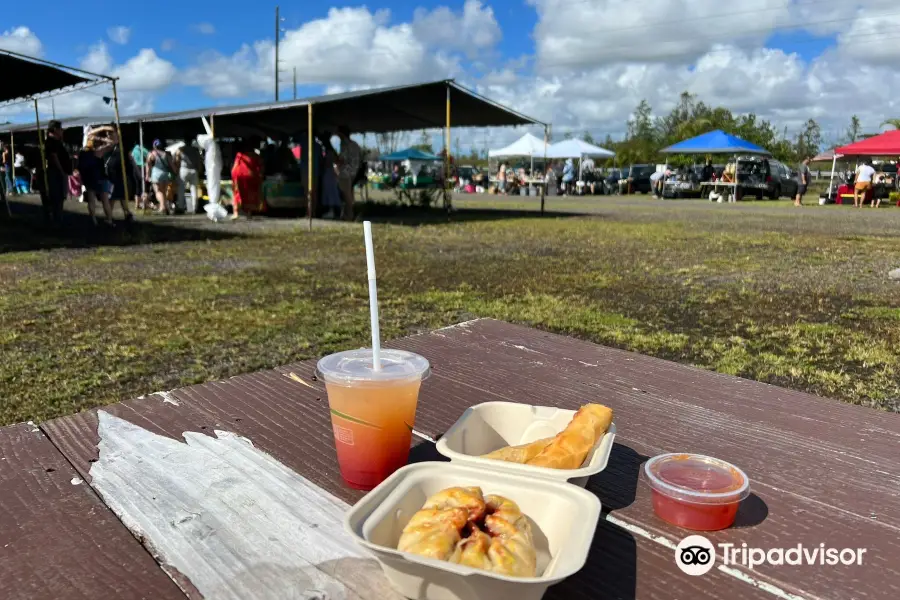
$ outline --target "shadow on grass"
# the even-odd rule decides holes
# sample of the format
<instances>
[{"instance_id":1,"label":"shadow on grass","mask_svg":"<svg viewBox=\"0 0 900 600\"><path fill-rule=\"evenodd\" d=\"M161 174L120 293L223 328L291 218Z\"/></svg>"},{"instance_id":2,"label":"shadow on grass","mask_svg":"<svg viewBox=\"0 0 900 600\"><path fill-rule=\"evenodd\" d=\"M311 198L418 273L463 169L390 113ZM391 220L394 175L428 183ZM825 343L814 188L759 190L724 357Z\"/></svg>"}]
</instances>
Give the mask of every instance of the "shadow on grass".
<instances>
[{"instance_id":1,"label":"shadow on grass","mask_svg":"<svg viewBox=\"0 0 900 600\"><path fill-rule=\"evenodd\" d=\"M472 222L481 221L494 221L514 219L556 219L570 217L598 217L597 213L585 212L569 212L555 211L542 213L538 210L495 208L463 208L450 211L440 207L429 208L399 205L379 202L368 202L355 204L356 221L367 220L377 223L384 223L413 226Z\"/></svg>"},{"instance_id":2,"label":"shadow on grass","mask_svg":"<svg viewBox=\"0 0 900 600\"><path fill-rule=\"evenodd\" d=\"M45 223L41 205L31 202L11 199L9 204L13 215L12 220L4 214L0 215L0 254L4 253L59 248L85 248L107 246L126 246L166 242L182 242L204 240L219 240L244 237L241 233L212 228L200 222L188 222L176 224L138 220L128 224L121 220L116 220L116 227L111 229L104 226L93 227L89 215L68 210L64 213L62 226L52 227Z\"/></svg>"}]
</instances>

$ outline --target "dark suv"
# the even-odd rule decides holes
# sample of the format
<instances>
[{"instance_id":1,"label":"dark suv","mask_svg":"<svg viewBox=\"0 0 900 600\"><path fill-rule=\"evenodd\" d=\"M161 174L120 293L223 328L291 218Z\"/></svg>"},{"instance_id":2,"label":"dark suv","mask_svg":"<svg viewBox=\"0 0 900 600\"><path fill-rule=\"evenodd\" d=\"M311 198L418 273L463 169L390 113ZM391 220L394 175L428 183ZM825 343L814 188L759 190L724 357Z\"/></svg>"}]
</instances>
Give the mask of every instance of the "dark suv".
<instances>
[{"instance_id":1,"label":"dark suv","mask_svg":"<svg viewBox=\"0 0 900 600\"><path fill-rule=\"evenodd\" d=\"M639 193L649 194L652 190L652 184L650 178L652 174L656 172L656 165L633 165L630 170L624 168L622 176L631 180L631 189L632 193Z\"/></svg>"},{"instance_id":2,"label":"dark suv","mask_svg":"<svg viewBox=\"0 0 900 600\"><path fill-rule=\"evenodd\" d=\"M756 187L755 192L758 199L762 199L764 193L768 198L773 200L783 197L793 198L796 194L798 189L797 174L788 167L775 159L758 157L741 157L739 161L739 182L744 183L752 183L760 185L765 184L764 189ZM754 193L754 188L746 188L743 195L750 195Z\"/></svg>"}]
</instances>

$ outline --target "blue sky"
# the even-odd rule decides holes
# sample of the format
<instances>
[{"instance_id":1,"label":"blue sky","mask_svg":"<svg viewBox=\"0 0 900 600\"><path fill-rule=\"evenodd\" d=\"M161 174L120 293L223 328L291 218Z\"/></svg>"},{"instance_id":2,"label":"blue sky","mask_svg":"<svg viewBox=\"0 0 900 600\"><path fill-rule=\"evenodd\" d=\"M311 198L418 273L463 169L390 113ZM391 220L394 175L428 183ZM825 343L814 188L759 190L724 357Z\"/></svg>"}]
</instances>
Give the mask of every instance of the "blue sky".
<instances>
[{"instance_id":1,"label":"blue sky","mask_svg":"<svg viewBox=\"0 0 900 600\"><path fill-rule=\"evenodd\" d=\"M497 99L564 129L621 134L631 110L644 97L660 112L665 112L685 89L738 112L754 112L791 128L811 117L820 119L835 136L852 114L859 114L868 128L876 128L884 117L900 115L900 79L893 66L900 60L900 33L892 44L883 31L900 31L900 10L886 0L610 0L377 0L368 2L282 3L286 71L282 76L282 99L292 95L290 66L298 66L300 96L330 90L375 86L453 76ZM87 11L79 3L20 2L0 16L0 45L25 44L46 58L73 65L102 67L122 77L123 111L171 110L272 98L271 58L275 3L196 0L129 3L94 0ZM102 108L97 93L58 99L59 110L79 113ZM881 83L870 94L853 94L857 72ZM729 19L722 7L728 6L739 15Z\"/></svg>"}]
</instances>

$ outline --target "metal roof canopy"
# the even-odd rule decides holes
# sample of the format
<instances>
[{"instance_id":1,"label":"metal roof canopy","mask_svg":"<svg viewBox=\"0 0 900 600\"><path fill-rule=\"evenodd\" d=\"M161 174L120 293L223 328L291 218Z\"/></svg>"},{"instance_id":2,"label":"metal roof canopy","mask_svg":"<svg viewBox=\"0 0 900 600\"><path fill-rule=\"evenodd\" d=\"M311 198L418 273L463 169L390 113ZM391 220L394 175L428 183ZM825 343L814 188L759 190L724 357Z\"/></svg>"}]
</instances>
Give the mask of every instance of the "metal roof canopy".
<instances>
[{"instance_id":1,"label":"metal roof canopy","mask_svg":"<svg viewBox=\"0 0 900 600\"><path fill-rule=\"evenodd\" d=\"M0 106L27 101L54 93L65 93L86 87L90 87L109 80L110 78L6 50L0 48L0 71L3 77L3 84L0 88Z\"/></svg>"},{"instance_id":2,"label":"metal roof canopy","mask_svg":"<svg viewBox=\"0 0 900 600\"><path fill-rule=\"evenodd\" d=\"M314 107L314 125L317 130L334 130L341 124L358 133L379 133L444 127L446 123L446 102L449 89L451 109L451 124L455 127L516 126L542 123L496 103L449 79L426 83L341 93L287 101L213 107L174 112L134 115L122 118L122 125L127 134L135 135L138 121L142 123L146 138L182 138L205 132L199 118L213 115L216 138L239 137L255 134L274 136L292 135L307 129L309 103ZM109 122L110 116L63 119L63 126ZM0 133L33 131L33 125L0 126Z\"/></svg>"}]
</instances>

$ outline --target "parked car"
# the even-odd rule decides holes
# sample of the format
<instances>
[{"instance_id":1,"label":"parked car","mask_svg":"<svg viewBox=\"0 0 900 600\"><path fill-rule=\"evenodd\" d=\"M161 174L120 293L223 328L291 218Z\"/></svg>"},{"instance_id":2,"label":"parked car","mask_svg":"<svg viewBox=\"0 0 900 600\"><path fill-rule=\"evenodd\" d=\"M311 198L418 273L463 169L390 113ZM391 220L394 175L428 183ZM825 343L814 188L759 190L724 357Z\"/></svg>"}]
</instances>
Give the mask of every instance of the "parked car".
<instances>
[{"instance_id":1,"label":"parked car","mask_svg":"<svg viewBox=\"0 0 900 600\"><path fill-rule=\"evenodd\" d=\"M623 170L623 178L631 179L631 189L632 193L639 193L648 194L652 192L652 184L650 178L652 174L656 172L656 165L651 165L639 164Z\"/></svg>"},{"instance_id":2,"label":"parked car","mask_svg":"<svg viewBox=\"0 0 900 600\"><path fill-rule=\"evenodd\" d=\"M755 195L760 201L764 195L773 200L783 197L793 198L796 194L798 189L797 174L787 166L775 159L760 157L741 157L739 161L739 182L746 183L748 187L744 190L743 195Z\"/></svg>"}]
</instances>

